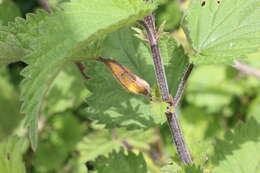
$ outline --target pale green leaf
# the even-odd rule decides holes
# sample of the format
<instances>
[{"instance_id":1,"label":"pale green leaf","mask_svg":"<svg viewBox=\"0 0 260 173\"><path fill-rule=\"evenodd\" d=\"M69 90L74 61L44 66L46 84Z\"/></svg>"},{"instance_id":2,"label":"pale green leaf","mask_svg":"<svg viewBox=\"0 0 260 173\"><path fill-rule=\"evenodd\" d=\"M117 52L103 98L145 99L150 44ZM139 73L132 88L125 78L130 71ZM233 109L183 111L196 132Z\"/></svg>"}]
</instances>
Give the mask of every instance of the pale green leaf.
<instances>
[{"instance_id":1,"label":"pale green leaf","mask_svg":"<svg viewBox=\"0 0 260 173\"><path fill-rule=\"evenodd\" d=\"M94 167L97 172L98 173L112 173L116 172L125 173L147 173L147 168L143 155L140 153L137 155L131 152L129 152L125 154L121 151L122 152L114 152L111 154L110 154L108 158L104 157L101 157L94 163Z\"/></svg>"},{"instance_id":2,"label":"pale green leaf","mask_svg":"<svg viewBox=\"0 0 260 173\"><path fill-rule=\"evenodd\" d=\"M260 94L258 94L258 96L250 103L248 111L248 118L252 118L253 116L259 123L260 121L260 108L259 110L260 104Z\"/></svg>"},{"instance_id":3,"label":"pale green leaf","mask_svg":"<svg viewBox=\"0 0 260 173\"><path fill-rule=\"evenodd\" d=\"M203 171L197 166L193 164L194 165L187 165L189 164L183 165L179 165L173 162L173 163L167 165L162 167L161 169L162 173L203 173Z\"/></svg>"},{"instance_id":4,"label":"pale green leaf","mask_svg":"<svg viewBox=\"0 0 260 173\"><path fill-rule=\"evenodd\" d=\"M218 117L213 115L209 113L204 109L189 105L189 106L182 110L181 109L179 120L180 118L181 125L183 132L185 141L193 158L194 164L201 165L205 164L205 163L212 154L213 152L213 143L215 142L213 139L222 135L223 131L223 127L221 126L221 122Z\"/></svg>"},{"instance_id":5,"label":"pale green leaf","mask_svg":"<svg viewBox=\"0 0 260 173\"><path fill-rule=\"evenodd\" d=\"M151 101L150 106L151 112L153 117L158 118L155 121L161 124L163 124L166 120L165 112L167 111L168 104L164 102L159 102Z\"/></svg>"},{"instance_id":6,"label":"pale green leaf","mask_svg":"<svg viewBox=\"0 0 260 173\"><path fill-rule=\"evenodd\" d=\"M213 173L225 172L234 173L255 173L259 172L260 164L260 153L259 155L260 147L260 125L257 121L253 120L249 120L248 122L239 124L232 132L228 132L225 136L225 140L218 140L215 146L215 153L213 157L214 165L217 166L213 169Z\"/></svg>"},{"instance_id":7,"label":"pale green leaf","mask_svg":"<svg viewBox=\"0 0 260 173\"><path fill-rule=\"evenodd\" d=\"M188 102L195 105L200 107L204 107L207 111L212 112L217 112L221 110L232 102L232 98L235 96L242 96L244 92L244 88L240 85L238 85L238 81L234 80L229 80L226 73L227 69L223 66L216 66L210 65L212 66L202 66L194 69L189 79L187 86L186 98Z\"/></svg>"},{"instance_id":8,"label":"pale green leaf","mask_svg":"<svg viewBox=\"0 0 260 173\"><path fill-rule=\"evenodd\" d=\"M85 99L89 94L88 90L85 88L84 83L84 78L76 67L76 65L72 63L70 63L65 66L63 70L59 73L57 77L53 82L53 86L47 96L46 101L45 109L46 115L50 115L68 110L69 109L74 109L78 108L81 104L85 102Z\"/></svg>"},{"instance_id":9,"label":"pale green leaf","mask_svg":"<svg viewBox=\"0 0 260 173\"><path fill-rule=\"evenodd\" d=\"M19 42L14 35L7 33L2 32L4 31L0 31L0 64L5 64L18 61L22 59L22 58L25 54L26 51L23 48Z\"/></svg>"},{"instance_id":10,"label":"pale green leaf","mask_svg":"<svg viewBox=\"0 0 260 173\"><path fill-rule=\"evenodd\" d=\"M101 0L77 0L69 3L65 3L62 9L57 10L38 25L38 30L39 32L32 41L30 45L33 51L25 59L29 65L23 72L25 78L22 84L22 98L24 102L21 111L27 114L27 119L25 125L29 127L29 134L33 150L36 149L37 143L37 121L38 117L44 97L59 72L67 62L83 49L89 46L91 42L119 28L134 22L148 14L155 8L154 4L147 3L137 0L132 1L128 0Z\"/></svg>"},{"instance_id":11,"label":"pale green leaf","mask_svg":"<svg viewBox=\"0 0 260 173\"><path fill-rule=\"evenodd\" d=\"M60 171L63 167L66 160L69 156L75 149L76 145L80 140L83 136L85 129L84 125L77 119L75 114L71 112L67 111L67 112L56 114L46 122L49 128L46 128L41 135L39 141L39 149L35 152L33 157L35 170L38 172L56 172Z\"/></svg>"},{"instance_id":12,"label":"pale green leaf","mask_svg":"<svg viewBox=\"0 0 260 173\"><path fill-rule=\"evenodd\" d=\"M182 47L177 45L176 41L170 36L166 35L161 38L161 39L159 43L160 48L163 59L166 68L167 82L168 80L169 90L170 92L173 97L175 96L178 89L180 83L184 75L188 68L190 61L188 57L185 53Z\"/></svg>"},{"instance_id":13,"label":"pale green leaf","mask_svg":"<svg viewBox=\"0 0 260 173\"><path fill-rule=\"evenodd\" d=\"M78 145L77 148L80 152L80 162L84 164L85 162L94 160L99 156L107 156L112 152L115 150L115 151L119 151L122 146L121 142L113 139L110 131L100 131L98 132L94 132L93 134L89 135L82 140Z\"/></svg>"},{"instance_id":14,"label":"pale green leaf","mask_svg":"<svg viewBox=\"0 0 260 173\"><path fill-rule=\"evenodd\" d=\"M0 169L2 173L24 173L26 172L24 163L23 162L23 156L22 156L26 149L28 145L26 138L20 138L15 136L7 138L5 141L4 141L0 143Z\"/></svg>"},{"instance_id":15,"label":"pale green leaf","mask_svg":"<svg viewBox=\"0 0 260 173\"><path fill-rule=\"evenodd\" d=\"M180 173L182 170L181 166L174 162L170 162L172 163L169 163L161 167L161 169L160 169L162 173Z\"/></svg>"},{"instance_id":16,"label":"pale green leaf","mask_svg":"<svg viewBox=\"0 0 260 173\"><path fill-rule=\"evenodd\" d=\"M186 12L184 26L192 47L196 53L191 59L197 64L210 64L214 63L219 64L225 63L226 64L231 64L233 60L244 56L252 52L255 52L260 46L260 0L219 0L221 1L214 0L195 0Z\"/></svg>"},{"instance_id":17,"label":"pale green leaf","mask_svg":"<svg viewBox=\"0 0 260 173\"><path fill-rule=\"evenodd\" d=\"M114 151L118 151L123 147L127 149L128 148L142 150L149 150L150 146L148 144L157 140L157 136L155 135L154 134L154 130L150 129L145 131L141 130L134 130L118 129L114 129L112 130L102 130L94 132L87 136L78 144L77 148L80 152L80 156L79 160L82 164L88 161L94 161L97 157L102 156L107 156Z\"/></svg>"},{"instance_id":18,"label":"pale green leaf","mask_svg":"<svg viewBox=\"0 0 260 173\"><path fill-rule=\"evenodd\" d=\"M23 61L25 56L30 52L29 44L38 33L38 32L37 28L39 23L47 17L47 13L43 11L39 10L34 14L27 14L26 16L26 20L24 19L19 17L15 19L15 22L9 23L8 26L0 26L0 64L5 63L10 63L18 61Z\"/></svg>"}]
</instances>

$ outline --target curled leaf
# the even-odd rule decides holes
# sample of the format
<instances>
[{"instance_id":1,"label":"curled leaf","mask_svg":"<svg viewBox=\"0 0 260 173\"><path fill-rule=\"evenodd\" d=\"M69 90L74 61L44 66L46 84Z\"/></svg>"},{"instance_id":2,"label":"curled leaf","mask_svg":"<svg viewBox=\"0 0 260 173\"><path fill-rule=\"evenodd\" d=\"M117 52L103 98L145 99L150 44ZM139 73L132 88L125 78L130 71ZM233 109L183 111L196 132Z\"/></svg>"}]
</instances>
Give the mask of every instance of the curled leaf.
<instances>
[{"instance_id":1,"label":"curled leaf","mask_svg":"<svg viewBox=\"0 0 260 173\"><path fill-rule=\"evenodd\" d=\"M120 84L130 92L136 94L142 94L146 96L150 96L150 85L144 80L137 76L130 70L116 61L111 59L107 59L99 57L95 60L102 62L110 69L114 76Z\"/></svg>"}]
</instances>

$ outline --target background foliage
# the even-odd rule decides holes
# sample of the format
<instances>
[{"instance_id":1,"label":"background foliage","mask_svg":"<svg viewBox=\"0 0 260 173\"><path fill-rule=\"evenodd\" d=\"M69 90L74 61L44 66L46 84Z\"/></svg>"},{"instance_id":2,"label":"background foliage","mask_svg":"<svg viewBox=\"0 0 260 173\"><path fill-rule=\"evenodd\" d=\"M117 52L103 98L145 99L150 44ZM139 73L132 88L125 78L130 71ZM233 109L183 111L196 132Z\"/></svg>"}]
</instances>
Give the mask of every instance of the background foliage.
<instances>
[{"instance_id":1,"label":"background foliage","mask_svg":"<svg viewBox=\"0 0 260 173\"><path fill-rule=\"evenodd\" d=\"M140 1L116 0L100 1L96 0L88 1L79 0L64 5L65 0L49 0L49 6L54 9L50 17L45 11L37 11L41 6L36 0L0 0L0 173L84 173L88 172L157 173L177 173L218 172L255 173L260 169L260 116L260 80L253 76L246 75L231 66L233 60L237 58L251 66L260 69L260 54L259 49L260 29L260 0L248 0L196 1L190 5L188 0L180 5L176 1L166 0L161 1L157 9L155 5L145 5ZM196 164L187 167L180 163L171 139L164 115L165 106L161 103L151 103L145 98L128 93L116 82L107 68L102 64L89 59L98 55L115 59L132 70L139 76L148 81L156 93L156 86L151 57L149 48L145 42L133 36L132 26L140 27L132 23L156 9L156 23L158 27L166 20L165 29L168 33L159 38L171 93L174 95L182 75L187 67L189 58L197 65L190 78L181 104L177 109L185 138ZM92 79L86 81L72 62L81 60L88 67L85 71ZM38 136L38 147L34 153L30 147L24 126L29 126L32 148L36 149ZM186 8L189 3L189 10L184 11L179 8ZM109 18L109 13L113 13L116 17ZM24 102L22 107L20 100L21 95ZM19 113L21 105L24 113ZM36 121L40 122L36 131ZM36 13L28 15L28 11ZM106 18L99 17L103 13ZM90 10L94 13L84 13ZM103 6L96 6L99 2ZM50 92L45 93L51 87ZM184 30L187 36L186 40Z\"/></svg>"}]
</instances>

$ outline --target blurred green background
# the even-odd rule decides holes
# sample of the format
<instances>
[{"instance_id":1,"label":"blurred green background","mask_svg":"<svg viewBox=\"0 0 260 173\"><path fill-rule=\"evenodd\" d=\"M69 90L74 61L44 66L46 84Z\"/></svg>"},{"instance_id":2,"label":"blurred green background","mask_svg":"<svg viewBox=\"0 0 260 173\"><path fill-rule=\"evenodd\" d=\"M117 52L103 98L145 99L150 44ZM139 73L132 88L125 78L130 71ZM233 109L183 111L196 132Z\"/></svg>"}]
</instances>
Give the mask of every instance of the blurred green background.
<instances>
[{"instance_id":1,"label":"blurred green background","mask_svg":"<svg viewBox=\"0 0 260 173\"><path fill-rule=\"evenodd\" d=\"M260 79L253 76L246 75L230 66L216 66L200 66L195 68L189 80L180 109L178 109L180 115L180 119L186 140L195 158L197 163L206 164L209 155L212 151L216 137L223 137L224 132L232 128L240 121L244 121L252 117L260 121ZM83 136L88 136L101 131L101 133L103 128L97 125L85 116L82 110L86 105L84 99L88 94L84 87L78 79L74 79L70 74L75 69L68 67L67 72L60 74L62 80L55 81L55 87L52 93L57 95L62 99L57 103L52 102L50 98L43 115L40 120L40 138L38 151L34 153L29 149L25 155L26 165L28 173L51 173L84 172L84 168L78 162L76 148L81 141ZM26 65L19 62L8 65L0 65L0 141L2 141L16 129L23 117L19 112L20 107L19 94L19 84L21 80L20 72ZM171 159L178 160L175 149L173 148L167 125L166 124L155 130L160 135L159 140L149 136L147 140L155 141L148 144L148 148L138 148L145 152L149 169L154 172L158 171L158 165L162 165L166 163ZM181 18L183 11L177 1L170 0L163 0L156 13L156 23L158 27L166 20L165 31L172 33L172 35L185 45L185 39L182 31L180 28ZM32 12L41 7L40 1L32 0L0 0L0 25L5 25L18 16L24 17L26 13ZM253 67L260 69L259 52L251 55L242 61ZM75 82L81 91L77 97L81 99L71 99L74 93L70 93L70 88L75 86ZM49 0L49 6L53 7L57 6L65 0ZM181 5L183 9L187 6L187 2L184 1ZM91 163L87 165L90 171L92 167ZM134 140L142 141L141 146L144 146L142 139ZM64 80L70 81L64 85Z\"/></svg>"}]
</instances>

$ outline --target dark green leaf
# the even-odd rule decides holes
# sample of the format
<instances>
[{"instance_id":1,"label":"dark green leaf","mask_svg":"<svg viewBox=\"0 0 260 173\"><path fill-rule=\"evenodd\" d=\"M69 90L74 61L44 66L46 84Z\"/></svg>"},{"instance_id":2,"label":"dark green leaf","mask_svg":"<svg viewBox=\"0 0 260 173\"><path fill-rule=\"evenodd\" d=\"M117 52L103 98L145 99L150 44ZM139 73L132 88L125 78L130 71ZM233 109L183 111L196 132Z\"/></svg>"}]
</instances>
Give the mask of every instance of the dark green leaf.
<instances>
[{"instance_id":1,"label":"dark green leaf","mask_svg":"<svg viewBox=\"0 0 260 173\"><path fill-rule=\"evenodd\" d=\"M4 25L14 20L14 18L21 15L20 12L20 11L16 5L11 1L13 0L1 0L0 3L0 25Z\"/></svg>"}]
</instances>

